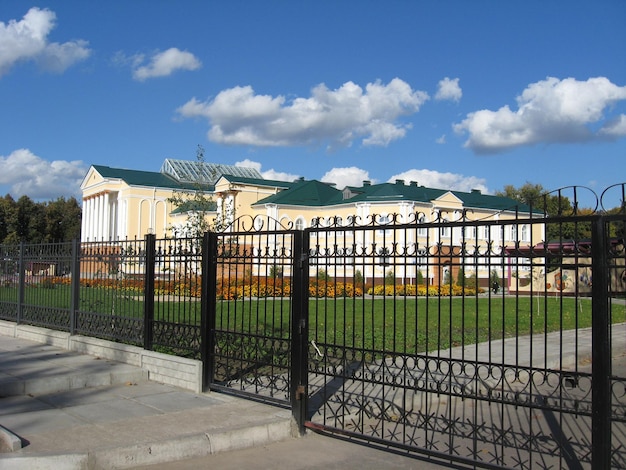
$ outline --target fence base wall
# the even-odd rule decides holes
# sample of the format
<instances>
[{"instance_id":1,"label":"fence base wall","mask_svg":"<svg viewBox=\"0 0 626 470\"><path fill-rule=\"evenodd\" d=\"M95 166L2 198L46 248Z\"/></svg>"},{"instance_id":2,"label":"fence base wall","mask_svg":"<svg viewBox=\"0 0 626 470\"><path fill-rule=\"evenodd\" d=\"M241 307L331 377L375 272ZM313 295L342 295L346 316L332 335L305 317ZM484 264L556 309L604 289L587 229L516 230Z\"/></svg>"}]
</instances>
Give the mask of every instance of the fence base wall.
<instances>
[{"instance_id":1,"label":"fence base wall","mask_svg":"<svg viewBox=\"0 0 626 470\"><path fill-rule=\"evenodd\" d=\"M178 387L198 393L202 393L202 362L147 350L134 346L121 344L106 340L67 333L28 325L18 325L14 322L0 321L0 335L19 338L76 352L129 364L141 368L150 380Z\"/></svg>"}]
</instances>

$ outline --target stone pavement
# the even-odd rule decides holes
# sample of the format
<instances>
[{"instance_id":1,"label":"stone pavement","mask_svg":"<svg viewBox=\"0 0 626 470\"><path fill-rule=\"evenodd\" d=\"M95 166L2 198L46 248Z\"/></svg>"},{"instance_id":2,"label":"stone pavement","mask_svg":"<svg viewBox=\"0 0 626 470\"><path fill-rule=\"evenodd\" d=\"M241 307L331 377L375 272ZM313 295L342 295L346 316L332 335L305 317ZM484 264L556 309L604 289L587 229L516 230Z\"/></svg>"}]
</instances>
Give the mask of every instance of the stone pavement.
<instances>
[{"instance_id":1,"label":"stone pavement","mask_svg":"<svg viewBox=\"0 0 626 470\"><path fill-rule=\"evenodd\" d=\"M311 433L303 437L295 437L290 410L216 393L199 394L148 380L145 371L130 365L86 355L23 339L0 335L0 469L82 470L88 469L134 468L176 470L219 467L223 469L288 467L293 469L388 468L411 468L430 469L456 468L453 464L366 446L352 441ZM613 372L621 377L626 374L625 344L619 343ZM626 337L622 328L615 328L618 337Z\"/></svg>"},{"instance_id":2,"label":"stone pavement","mask_svg":"<svg viewBox=\"0 0 626 470\"><path fill-rule=\"evenodd\" d=\"M291 411L217 393L200 394L147 380L144 370L129 365L71 352L47 345L0 335L0 442L5 452L0 452L0 466L3 470L20 469L75 469L126 468L194 457L283 440L292 437Z\"/></svg>"},{"instance_id":3,"label":"stone pavement","mask_svg":"<svg viewBox=\"0 0 626 470\"><path fill-rule=\"evenodd\" d=\"M452 468L412 457L312 433L295 438L291 411L219 393L199 394L148 380L144 371L136 367L18 338L0 335L0 469L5 470L72 470L130 468L175 469L209 468L218 465L223 468L268 468L287 465L293 468L414 468L433 469Z\"/></svg>"}]
</instances>

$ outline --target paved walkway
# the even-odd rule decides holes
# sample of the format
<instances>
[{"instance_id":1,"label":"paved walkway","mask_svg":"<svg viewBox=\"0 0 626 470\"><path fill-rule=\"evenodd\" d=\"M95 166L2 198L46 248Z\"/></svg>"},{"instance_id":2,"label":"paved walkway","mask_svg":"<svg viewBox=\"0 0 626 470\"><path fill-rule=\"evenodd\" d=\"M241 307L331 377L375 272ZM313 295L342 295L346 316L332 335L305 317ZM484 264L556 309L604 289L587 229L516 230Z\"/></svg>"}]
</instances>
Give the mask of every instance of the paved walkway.
<instances>
[{"instance_id":1,"label":"paved walkway","mask_svg":"<svg viewBox=\"0 0 626 470\"><path fill-rule=\"evenodd\" d=\"M14 451L0 453L0 466L3 470L40 468L47 469L123 468L207 455L212 453L265 444L291 438L291 411L221 394L198 394L147 380L143 371L133 366L66 351L47 345L0 335L0 424L4 451L13 446Z\"/></svg>"},{"instance_id":2,"label":"paved walkway","mask_svg":"<svg viewBox=\"0 0 626 470\"><path fill-rule=\"evenodd\" d=\"M130 468L179 469L214 468L271 468L286 465L293 469L318 468L403 468L440 469L449 467L316 434L293 438L291 411L218 393L199 394L147 380L142 370L129 365L80 354L27 340L0 335L0 468L4 470L68 470Z\"/></svg>"},{"instance_id":3,"label":"paved walkway","mask_svg":"<svg viewBox=\"0 0 626 470\"><path fill-rule=\"evenodd\" d=\"M295 469L338 468L411 468L430 469L457 468L450 464L357 444L353 442L311 433L301 438L293 438L293 424L289 410L217 393L199 394L147 380L145 372L136 367L17 338L0 335L0 468L4 470L23 469L82 470L87 469L134 468L174 470L204 468L271 468L280 466ZM625 344L615 341L613 350L623 353L614 363L614 374L626 375ZM560 357L569 356L569 341L564 336L558 349ZM518 342L514 350L502 349L505 357L521 356ZM613 329L617 339L626 339L626 331L622 325ZM591 347L584 334L579 342ZM449 357L455 357L460 351L450 350ZM482 349L473 348L479 356Z\"/></svg>"}]
</instances>

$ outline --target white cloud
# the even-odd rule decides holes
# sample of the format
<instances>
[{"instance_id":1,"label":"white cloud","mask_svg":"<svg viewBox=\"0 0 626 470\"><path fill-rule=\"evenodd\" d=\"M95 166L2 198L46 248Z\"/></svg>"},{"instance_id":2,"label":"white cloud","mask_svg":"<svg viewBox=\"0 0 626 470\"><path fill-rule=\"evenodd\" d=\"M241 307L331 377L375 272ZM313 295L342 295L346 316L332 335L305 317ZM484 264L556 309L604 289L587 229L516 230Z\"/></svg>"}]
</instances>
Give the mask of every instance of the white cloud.
<instances>
[{"instance_id":1,"label":"white cloud","mask_svg":"<svg viewBox=\"0 0 626 470\"><path fill-rule=\"evenodd\" d=\"M612 107L618 102L626 99L626 86L617 86L604 77L591 78L586 81L580 81L570 78L560 80L550 77L546 79L529 85L517 99L518 109L514 112L506 105L496 111L481 110L468 114L465 120L453 126L457 133L470 133L465 145L476 153L495 153L516 147L541 143L568 143L615 139L626 136L626 127L623 114L617 118L605 120L605 110ZM600 125L600 131L593 131L593 125Z\"/></svg>"},{"instance_id":2,"label":"white cloud","mask_svg":"<svg viewBox=\"0 0 626 470\"><path fill-rule=\"evenodd\" d=\"M446 142L446 136L444 133L443 135L436 139L436 143L439 144L445 144Z\"/></svg>"},{"instance_id":3,"label":"white cloud","mask_svg":"<svg viewBox=\"0 0 626 470\"><path fill-rule=\"evenodd\" d=\"M132 57L133 67L133 78L139 81L143 81L149 78L168 76L179 70L187 70L192 71L201 67L201 62L191 53L186 51L182 51L177 48L170 48L165 51L155 53L149 60L148 65L142 65L145 59L143 55L137 55Z\"/></svg>"},{"instance_id":4,"label":"white cloud","mask_svg":"<svg viewBox=\"0 0 626 470\"><path fill-rule=\"evenodd\" d=\"M435 100L449 100L457 102L461 99L462 95L462 91L459 85L459 78L451 79L446 77L438 82L438 90L435 96Z\"/></svg>"},{"instance_id":5,"label":"white cloud","mask_svg":"<svg viewBox=\"0 0 626 470\"><path fill-rule=\"evenodd\" d=\"M355 167L348 167L344 168L334 168L327 172L321 179L322 182L331 183L335 183L338 188L343 188L347 186L355 186L360 187L364 183L362 182L368 180L374 182L369 176L369 173L365 170Z\"/></svg>"},{"instance_id":6,"label":"white cloud","mask_svg":"<svg viewBox=\"0 0 626 470\"><path fill-rule=\"evenodd\" d=\"M299 178L299 175L296 175L283 172L279 172L273 169L265 171L261 170L262 166L261 163L252 161L246 158L245 160L235 163L235 166L253 168L260 172L263 178L270 180L286 181L291 182Z\"/></svg>"},{"instance_id":7,"label":"white cloud","mask_svg":"<svg viewBox=\"0 0 626 470\"><path fill-rule=\"evenodd\" d=\"M626 136L626 115L622 114L617 117L616 118L606 122L604 126L598 131L598 134L605 136L608 138L617 138L621 137Z\"/></svg>"},{"instance_id":8,"label":"white cloud","mask_svg":"<svg viewBox=\"0 0 626 470\"><path fill-rule=\"evenodd\" d=\"M419 185L431 188L463 191L468 192L473 189L477 189L484 193L489 193L485 179L472 176L468 176L447 172L444 173L425 169L412 169L390 177L388 182L394 182L398 179L402 179L407 183L414 181Z\"/></svg>"},{"instance_id":9,"label":"white cloud","mask_svg":"<svg viewBox=\"0 0 626 470\"><path fill-rule=\"evenodd\" d=\"M55 26L56 14L49 10L32 7L21 20L11 20L7 23L0 22L0 76L8 73L10 69L20 61L34 61L44 70L58 73L62 72L75 63L88 57L91 52L86 41L80 40L63 43L48 43L48 35Z\"/></svg>"},{"instance_id":10,"label":"white cloud","mask_svg":"<svg viewBox=\"0 0 626 470\"><path fill-rule=\"evenodd\" d=\"M326 144L331 149L337 147L348 147L357 139L364 145L386 146L393 141L402 138L411 125L400 122L400 118L418 112L421 106L429 97L427 93L413 90L406 82L396 78L385 85L379 81L367 84L365 90L352 82L347 82L337 89L331 91L323 83L313 88L310 97L287 100L284 96L256 95L251 86L235 87L221 91L215 98L202 102L194 98L177 109L177 113L186 118L201 117L209 121L208 139L221 144L262 146L305 146Z\"/></svg>"},{"instance_id":11,"label":"white cloud","mask_svg":"<svg viewBox=\"0 0 626 470\"><path fill-rule=\"evenodd\" d=\"M7 156L0 156L0 184L8 186L10 194L15 197L26 195L33 199L42 199L51 200L62 196L67 197L73 196L80 199L80 184L86 173L87 169L82 161L47 161L37 156L27 149L17 149Z\"/></svg>"}]
</instances>

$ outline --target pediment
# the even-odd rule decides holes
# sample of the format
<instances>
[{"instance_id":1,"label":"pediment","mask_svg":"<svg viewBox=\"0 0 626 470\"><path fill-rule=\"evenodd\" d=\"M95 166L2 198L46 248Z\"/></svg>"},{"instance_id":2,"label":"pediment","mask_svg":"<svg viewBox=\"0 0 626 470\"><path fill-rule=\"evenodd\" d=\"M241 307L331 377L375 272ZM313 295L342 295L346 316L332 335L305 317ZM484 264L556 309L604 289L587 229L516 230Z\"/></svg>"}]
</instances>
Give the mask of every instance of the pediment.
<instances>
[{"instance_id":1,"label":"pediment","mask_svg":"<svg viewBox=\"0 0 626 470\"><path fill-rule=\"evenodd\" d=\"M463 201L460 199L450 191L446 192L434 200L432 201L435 205L439 207L456 208L463 208Z\"/></svg>"}]
</instances>

